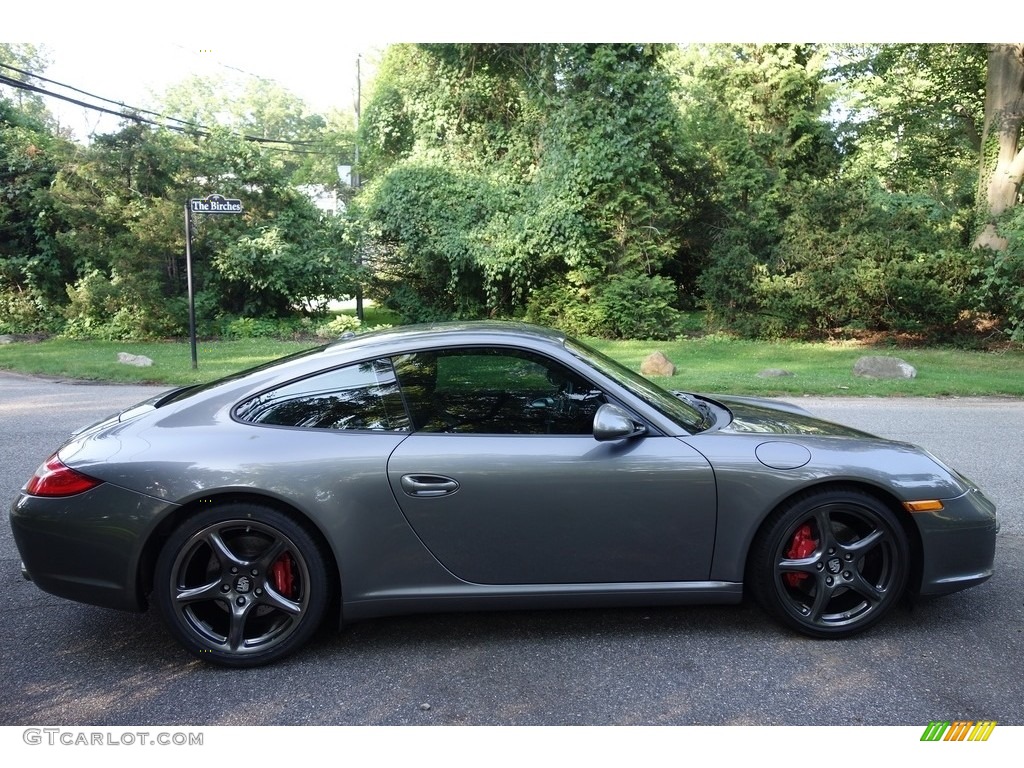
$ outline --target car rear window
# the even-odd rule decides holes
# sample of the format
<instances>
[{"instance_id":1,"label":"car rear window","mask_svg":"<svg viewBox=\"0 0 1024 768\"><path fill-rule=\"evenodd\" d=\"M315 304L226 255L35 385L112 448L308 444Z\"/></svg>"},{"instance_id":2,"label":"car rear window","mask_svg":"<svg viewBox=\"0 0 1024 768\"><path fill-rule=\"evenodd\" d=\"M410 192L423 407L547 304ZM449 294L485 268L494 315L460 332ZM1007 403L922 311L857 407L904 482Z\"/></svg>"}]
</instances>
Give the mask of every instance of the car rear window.
<instances>
[{"instance_id":1,"label":"car rear window","mask_svg":"<svg viewBox=\"0 0 1024 768\"><path fill-rule=\"evenodd\" d=\"M337 430L404 431L410 427L390 359L380 359L337 368L298 380L251 397L236 407L234 416L242 421L255 424Z\"/></svg>"}]
</instances>

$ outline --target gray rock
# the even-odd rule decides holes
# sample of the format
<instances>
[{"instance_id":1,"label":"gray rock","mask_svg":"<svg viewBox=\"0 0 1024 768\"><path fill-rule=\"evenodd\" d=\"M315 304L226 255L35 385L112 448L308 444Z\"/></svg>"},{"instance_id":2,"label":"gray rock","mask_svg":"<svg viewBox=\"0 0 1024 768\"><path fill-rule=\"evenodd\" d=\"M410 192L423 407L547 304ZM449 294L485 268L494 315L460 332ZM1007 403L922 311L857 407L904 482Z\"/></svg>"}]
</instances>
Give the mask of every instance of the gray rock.
<instances>
[{"instance_id":1,"label":"gray rock","mask_svg":"<svg viewBox=\"0 0 1024 768\"><path fill-rule=\"evenodd\" d=\"M755 375L759 378L766 378L787 377L794 376L794 374L784 369L764 369Z\"/></svg>"},{"instance_id":2,"label":"gray rock","mask_svg":"<svg viewBox=\"0 0 1024 768\"><path fill-rule=\"evenodd\" d=\"M42 334L2 334L0 337L0 344L9 344L19 342L35 343L44 340L46 337Z\"/></svg>"},{"instance_id":3,"label":"gray rock","mask_svg":"<svg viewBox=\"0 0 1024 768\"><path fill-rule=\"evenodd\" d=\"M865 378L880 379L911 379L916 377L918 371L913 366L900 358L884 356L865 356L858 359L853 368L854 375Z\"/></svg>"},{"instance_id":4,"label":"gray rock","mask_svg":"<svg viewBox=\"0 0 1024 768\"><path fill-rule=\"evenodd\" d=\"M124 352L120 352L118 355L118 361L123 364L136 366L139 367L148 367L153 365L153 360L143 355L136 355Z\"/></svg>"},{"instance_id":5,"label":"gray rock","mask_svg":"<svg viewBox=\"0 0 1024 768\"><path fill-rule=\"evenodd\" d=\"M645 358L641 364L640 371L643 376L671 376L675 374L676 368L674 364L660 351L656 351Z\"/></svg>"}]
</instances>

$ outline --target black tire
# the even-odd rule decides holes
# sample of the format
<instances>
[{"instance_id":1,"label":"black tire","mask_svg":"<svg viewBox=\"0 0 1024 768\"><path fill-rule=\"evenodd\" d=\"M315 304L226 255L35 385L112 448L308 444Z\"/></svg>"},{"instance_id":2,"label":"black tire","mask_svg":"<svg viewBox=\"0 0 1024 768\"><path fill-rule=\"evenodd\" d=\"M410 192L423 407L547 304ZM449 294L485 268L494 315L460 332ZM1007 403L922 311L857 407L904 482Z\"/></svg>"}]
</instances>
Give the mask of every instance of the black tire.
<instances>
[{"instance_id":1,"label":"black tire","mask_svg":"<svg viewBox=\"0 0 1024 768\"><path fill-rule=\"evenodd\" d=\"M747 572L747 586L762 608L785 624L806 635L821 638L843 638L865 630L883 618L900 599L907 584L910 554L906 534L892 511L875 497L855 489L813 492L797 497L765 521L751 550Z\"/></svg>"},{"instance_id":2,"label":"black tire","mask_svg":"<svg viewBox=\"0 0 1024 768\"><path fill-rule=\"evenodd\" d=\"M187 519L171 534L157 559L153 598L168 629L190 653L205 661L229 667L252 667L274 662L298 650L315 633L325 614L331 593L326 560L314 538L301 525L279 511L256 504L236 503L215 507Z\"/></svg>"}]
</instances>

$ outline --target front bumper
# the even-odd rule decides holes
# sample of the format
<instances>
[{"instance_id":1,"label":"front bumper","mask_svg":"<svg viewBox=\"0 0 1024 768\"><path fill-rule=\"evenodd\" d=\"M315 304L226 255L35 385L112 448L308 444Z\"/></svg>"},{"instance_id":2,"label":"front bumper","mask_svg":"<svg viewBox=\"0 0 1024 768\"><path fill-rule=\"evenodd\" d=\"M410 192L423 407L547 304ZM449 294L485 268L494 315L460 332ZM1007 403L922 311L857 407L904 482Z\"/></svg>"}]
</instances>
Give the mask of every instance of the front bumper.
<instances>
[{"instance_id":1,"label":"front bumper","mask_svg":"<svg viewBox=\"0 0 1024 768\"><path fill-rule=\"evenodd\" d=\"M82 494L64 498L41 498L21 493L11 508L10 521L14 539L22 559L22 573L44 591L68 599L116 609L139 611L145 609L145 596L141 593L139 575L144 543L158 521L174 505L109 484L103 484Z\"/></svg>"},{"instance_id":2,"label":"front bumper","mask_svg":"<svg viewBox=\"0 0 1024 768\"><path fill-rule=\"evenodd\" d=\"M999 526L994 504L976 488L972 488L959 497L943 501L944 509L936 512L916 513L912 515L920 533L922 546L922 576L919 595L943 595L966 589L986 581L993 575L995 546Z\"/></svg>"}]
</instances>

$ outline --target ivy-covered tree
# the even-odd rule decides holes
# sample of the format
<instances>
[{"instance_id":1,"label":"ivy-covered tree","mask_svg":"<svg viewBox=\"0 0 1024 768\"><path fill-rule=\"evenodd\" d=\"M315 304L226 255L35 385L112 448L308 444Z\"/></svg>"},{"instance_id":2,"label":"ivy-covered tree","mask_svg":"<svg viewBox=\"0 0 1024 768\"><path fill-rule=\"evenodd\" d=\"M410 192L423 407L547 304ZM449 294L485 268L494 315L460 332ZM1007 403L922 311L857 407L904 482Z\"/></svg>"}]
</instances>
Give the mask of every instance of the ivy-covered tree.
<instances>
[{"instance_id":1,"label":"ivy-covered tree","mask_svg":"<svg viewBox=\"0 0 1024 768\"><path fill-rule=\"evenodd\" d=\"M411 317L530 313L530 317L585 333L652 335L670 333L679 296L675 283L661 274L693 280L697 271L683 266L697 252L685 236L708 178L681 131L659 45L436 45L394 47L385 56L363 126L367 175L374 175L362 207L371 230L379 298ZM657 296L654 318L643 298ZM620 298L631 293L637 298L633 307Z\"/></svg>"},{"instance_id":2,"label":"ivy-covered tree","mask_svg":"<svg viewBox=\"0 0 1024 768\"><path fill-rule=\"evenodd\" d=\"M516 80L509 74L504 58L523 48L519 46L402 46L392 46L384 58L361 125L362 173L369 183L355 204L358 217L367 230L362 252L373 271L369 288L375 298L413 320L505 314L521 309L536 266L525 262L518 237L505 223L520 218L522 189L531 166L536 133L523 113L529 107Z\"/></svg>"}]
</instances>

